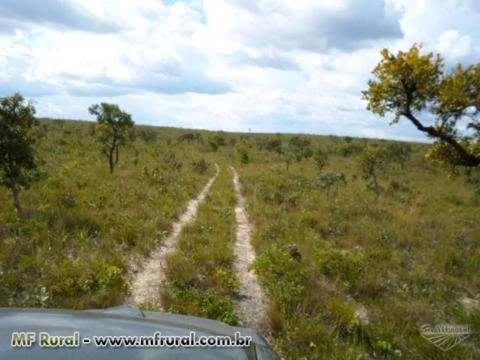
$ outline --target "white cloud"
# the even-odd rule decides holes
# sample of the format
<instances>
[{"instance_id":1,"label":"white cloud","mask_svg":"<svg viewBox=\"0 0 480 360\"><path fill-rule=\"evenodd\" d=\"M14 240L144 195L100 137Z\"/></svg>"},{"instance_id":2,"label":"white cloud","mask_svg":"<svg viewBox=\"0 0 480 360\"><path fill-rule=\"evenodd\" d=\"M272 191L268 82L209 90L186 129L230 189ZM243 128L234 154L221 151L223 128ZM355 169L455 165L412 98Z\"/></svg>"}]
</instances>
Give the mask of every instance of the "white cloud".
<instances>
[{"instance_id":1,"label":"white cloud","mask_svg":"<svg viewBox=\"0 0 480 360\"><path fill-rule=\"evenodd\" d=\"M438 50L442 53L448 53L450 57L457 58L461 58L470 55L472 52L472 41L470 35L461 35L458 31L454 30L448 30L441 34L438 41Z\"/></svg>"},{"instance_id":2,"label":"white cloud","mask_svg":"<svg viewBox=\"0 0 480 360\"><path fill-rule=\"evenodd\" d=\"M372 69L380 59L379 51L384 47L394 50L406 49L414 42L424 43L426 50L443 52L448 64L476 61L480 58L480 8L474 0L190 0L164 3L159 0L62 0L63 5L49 12L47 7L56 5L58 0L47 0L41 13L7 0L0 7L9 10L10 19L0 24L0 95L20 91L36 100L39 115L90 119L87 109L90 104L101 101L116 102L132 114L137 122L188 127L245 131L306 132L412 139L424 139L408 122L390 128L389 121L368 113L359 92L365 88Z\"/></svg>"}]
</instances>

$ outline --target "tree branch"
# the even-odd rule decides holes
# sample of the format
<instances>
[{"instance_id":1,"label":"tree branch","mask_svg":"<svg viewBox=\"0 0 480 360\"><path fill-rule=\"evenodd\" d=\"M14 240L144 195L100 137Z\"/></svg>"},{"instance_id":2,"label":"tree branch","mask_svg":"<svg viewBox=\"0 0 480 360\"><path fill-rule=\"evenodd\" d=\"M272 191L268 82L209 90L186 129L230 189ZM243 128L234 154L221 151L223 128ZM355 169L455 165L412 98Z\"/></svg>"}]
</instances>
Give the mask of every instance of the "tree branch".
<instances>
[{"instance_id":1,"label":"tree branch","mask_svg":"<svg viewBox=\"0 0 480 360\"><path fill-rule=\"evenodd\" d=\"M409 111L402 114L407 118L421 131L433 137L441 140L447 143L453 147L459 156L459 161L457 165L460 165L470 167L475 167L480 165L480 157L477 157L468 152L455 138L445 133L438 130L431 126L425 126Z\"/></svg>"},{"instance_id":2,"label":"tree branch","mask_svg":"<svg viewBox=\"0 0 480 360\"><path fill-rule=\"evenodd\" d=\"M459 157L458 165L469 167L476 167L480 165L480 157L474 155L470 153L452 136L444 132L438 130L431 126L424 126L413 114L411 110L411 105L413 101L413 94L415 91L415 86L409 86L406 82L402 81L406 97L405 109L401 114L410 120L415 125L417 129L433 137L441 140L449 144L455 150Z\"/></svg>"}]
</instances>

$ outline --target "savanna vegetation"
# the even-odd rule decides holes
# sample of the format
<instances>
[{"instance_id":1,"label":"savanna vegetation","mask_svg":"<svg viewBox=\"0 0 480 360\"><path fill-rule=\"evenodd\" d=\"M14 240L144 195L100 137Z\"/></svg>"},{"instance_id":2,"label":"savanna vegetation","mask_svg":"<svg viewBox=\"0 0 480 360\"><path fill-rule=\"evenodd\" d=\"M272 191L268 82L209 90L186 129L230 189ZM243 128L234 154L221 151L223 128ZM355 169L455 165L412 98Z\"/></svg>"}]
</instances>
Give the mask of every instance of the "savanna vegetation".
<instances>
[{"instance_id":1,"label":"savanna vegetation","mask_svg":"<svg viewBox=\"0 0 480 360\"><path fill-rule=\"evenodd\" d=\"M313 158L291 164L287 173L282 154L254 151L249 164L239 169L249 203L248 211L256 229L253 241L258 255L255 268L270 300L269 315L271 327L278 351L290 359L335 359L403 358L408 359L473 359L480 356L475 334L469 342L443 353L419 336L419 327L423 324L471 324L476 327L480 321L478 308L464 307L465 299L479 300L480 286L476 275L480 270L480 199L478 170L462 172L462 176L448 179L448 171L434 165L423 156L430 146L359 139L349 140L334 137L311 139L312 145L328 155L329 161L319 169ZM410 148L408 160L401 162L388 154L399 147ZM360 150L354 155L346 155L343 149L354 144Z\"/></svg>"},{"instance_id":2,"label":"savanna vegetation","mask_svg":"<svg viewBox=\"0 0 480 360\"><path fill-rule=\"evenodd\" d=\"M194 224L185 228L177 246L177 250L167 258L167 280L161 291L164 307L167 311L199 316L218 320L235 325L238 319L235 310L234 302L235 292L239 286L233 266L233 245L235 237L235 195L232 189L231 174L227 167L223 167L216 180L204 204L200 206L197 219Z\"/></svg>"},{"instance_id":3,"label":"savanna vegetation","mask_svg":"<svg viewBox=\"0 0 480 360\"><path fill-rule=\"evenodd\" d=\"M98 123L34 118L35 109L18 94L0 101L0 240L0 305L52 307L81 309L122 304L130 293L130 272L163 240L186 205L215 173L215 162L221 170L204 203L198 209L198 219L181 233L176 251L169 256L166 266L167 280L158 286L164 306L169 311L208 317L236 325L238 318L235 307L239 285L232 263L235 222L235 197L229 165L238 169L248 203L247 212L254 226L253 241L257 256L253 268L268 296L268 325L276 350L287 359L480 359L478 331L480 324L480 194L479 142L480 86L479 65L445 70L440 56L422 55L418 45L396 55L385 50L364 95L370 110L380 115L394 113L394 123L404 117L433 140L432 145L345 137L269 134L239 134L136 126L130 115L110 103L90 107ZM474 331L470 339L443 353L419 335L421 324L471 324ZM427 125L419 120L427 111L437 119L434 125Z\"/></svg>"},{"instance_id":4,"label":"savanna vegetation","mask_svg":"<svg viewBox=\"0 0 480 360\"><path fill-rule=\"evenodd\" d=\"M177 130L136 126L136 138L122 149L122 158L118 161L113 175L104 156L104 145L98 138L99 126L93 123L40 119L35 129L35 152L27 154L36 158L36 171L42 175L20 193L22 212L16 212L10 189L4 186L0 191L0 306L33 306L75 308L103 307L122 303L129 292L129 264L145 257L171 229L171 222L179 216L188 200L195 195L214 172L213 168L208 167L202 149L175 142L181 132ZM3 177L8 180L8 172Z\"/></svg>"}]
</instances>

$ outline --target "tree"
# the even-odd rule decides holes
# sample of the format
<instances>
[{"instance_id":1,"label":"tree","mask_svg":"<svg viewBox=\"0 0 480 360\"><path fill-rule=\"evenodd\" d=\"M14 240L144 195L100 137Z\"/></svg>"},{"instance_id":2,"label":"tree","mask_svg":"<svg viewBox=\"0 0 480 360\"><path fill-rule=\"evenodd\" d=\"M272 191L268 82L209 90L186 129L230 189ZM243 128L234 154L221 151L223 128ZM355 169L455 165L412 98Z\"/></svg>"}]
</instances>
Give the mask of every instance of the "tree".
<instances>
[{"instance_id":1,"label":"tree","mask_svg":"<svg viewBox=\"0 0 480 360\"><path fill-rule=\"evenodd\" d=\"M261 142L260 147L263 149L270 152L275 152L279 154L281 154L282 150L282 142L280 138L271 139L269 138Z\"/></svg>"},{"instance_id":2,"label":"tree","mask_svg":"<svg viewBox=\"0 0 480 360\"><path fill-rule=\"evenodd\" d=\"M452 71L447 73L443 70L444 66L442 56L431 53L424 55L420 53L421 46L414 44L408 52L399 51L396 56L390 53L387 49L383 49L381 53L383 58L373 71L376 79L368 81L369 89L363 92L363 97L368 103L367 109L383 117L388 113L393 112L394 118L393 123L397 123L401 117L408 119L417 129L436 141L427 157L452 166L478 167L480 163L480 63L466 67L459 65ZM427 125L418 118L420 112L428 112L435 117L434 125ZM468 131L461 131L464 126Z\"/></svg>"},{"instance_id":3,"label":"tree","mask_svg":"<svg viewBox=\"0 0 480 360\"><path fill-rule=\"evenodd\" d=\"M242 144L237 144L235 147L236 152L238 155L241 163L244 164L248 164L250 159L248 152L247 147Z\"/></svg>"},{"instance_id":4,"label":"tree","mask_svg":"<svg viewBox=\"0 0 480 360\"><path fill-rule=\"evenodd\" d=\"M32 104L25 102L24 98L18 93L10 97L2 98L0 102L0 184L5 186L12 191L14 206L20 214L22 211L20 200L20 192L23 187L27 188L37 177L36 168L37 168L33 145L34 144L33 129L38 123L35 117L35 109Z\"/></svg>"},{"instance_id":5,"label":"tree","mask_svg":"<svg viewBox=\"0 0 480 360\"><path fill-rule=\"evenodd\" d=\"M317 167L320 173L322 171L328 163L328 153L320 149L318 149L314 154L313 156Z\"/></svg>"},{"instance_id":6,"label":"tree","mask_svg":"<svg viewBox=\"0 0 480 360\"><path fill-rule=\"evenodd\" d=\"M103 151L109 160L110 173L114 173L114 167L118 164L119 158L119 148L127 143L127 141L132 139L134 122L129 114L120 110L119 106L115 104L101 103L100 105L96 104L91 106L89 109L90 114L97 116L99 131L98 130L99 136L98 137L103 146Z\"/></svg>"},{"instance_id":7,"label":"tree","mask_svg":"<svg viewBox=\"0 0 480 360\"><path fill-rule=\"evenodd\" d=\"M363 178L368 181L368 187L376 192L378 189L378 172L385 170L387 163L388 157L388 153L387 149L383 147L377 148L369 148L364 151L360 160L360 166Z\"/></svg>"},{"instance_id":8,"label":"tree","mask_svg":"<svg viewBox=\"0 0 480 360\"><path fill-rule=\"evenodd\" d=\"M296 161L299 162L303 159L307 159L313 156L313 152L310 147L311 143L308 139L301 138L297 136L295 136L290 139L289 144L289 145L293 152L295 156Z\"/></svg>"},{"instance_id":9,"label":"tree","mask_svg":"<svg viewBox=\"0 0 480 360\"><path fill-rule=\"evenodd\" d=\"M408 161L410 157L412 152L412 148L409 144L397 142L396 142L389 144L387 149L389 157L392 161L397 162L399 163L402 169L404 169L406 161Z\"/></svg>"},{"instance_id":10,"label":"tree","mask_svg":"<svg viewBox=\"0 0 480 360\"><path fill-rule=\"evenodd\" d=\"M331 189L335 187L338 191L338 187L341 183L345 185L347 184L346 182L345 175L342 173L327 172L322 174L317 178L317 184L321 189L325 190L328 198L330 197L330 195Z\"/></svg>"}]
</instances>

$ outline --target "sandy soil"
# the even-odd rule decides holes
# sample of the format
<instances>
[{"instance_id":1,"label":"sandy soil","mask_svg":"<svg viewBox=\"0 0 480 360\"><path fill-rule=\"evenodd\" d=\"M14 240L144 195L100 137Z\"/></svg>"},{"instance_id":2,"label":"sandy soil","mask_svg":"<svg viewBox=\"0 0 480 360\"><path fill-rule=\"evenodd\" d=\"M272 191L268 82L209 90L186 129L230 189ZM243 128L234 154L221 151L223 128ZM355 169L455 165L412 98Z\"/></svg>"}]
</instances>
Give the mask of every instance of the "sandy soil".
<instances>
[{"instance_id":1,"label":"sandy soil","mask_svg":"<svg viewBox=\"0 0 480 360\"><path fill-rule=\"evenodd\" d=\"M167 256L175 250L177 242L183 228L196 220L198 207L204 200L219 173L219 166L215 164L217 172L208 182L196 198L189 201L186 211L181 216L178 221L174 223L170 235L156 248L148 259L147 258L140 270L136 274L132 282L132 293L131 298L126 302L130 305L138 306L141 304L147 304L153 307L157 310L163 310L159 293L159 286L165 279L165 275L164 268Z\"/></svg>"},{"instance_id":2,"label":"sandy soil","mask_svg":"<svg viewBox=\"0 0 480 360\"><path fill-rule=\"evenodd\" d=\"M266 299L263 291L259 283L256 275L251 267L255 259L255 251L250 241L253 230L248 220L247 214L245 209L246 201L241 192L241 186L238 174L232 166L233 179L237 200L237 205L235 209L237 223L235 249L235 259L234 263L238 278L241 282L241 287L239 291L239 299L237 302L237 310L239 314L242 326L250 327L256 330L266 330Z\"/></svg>"}]
</instances>

